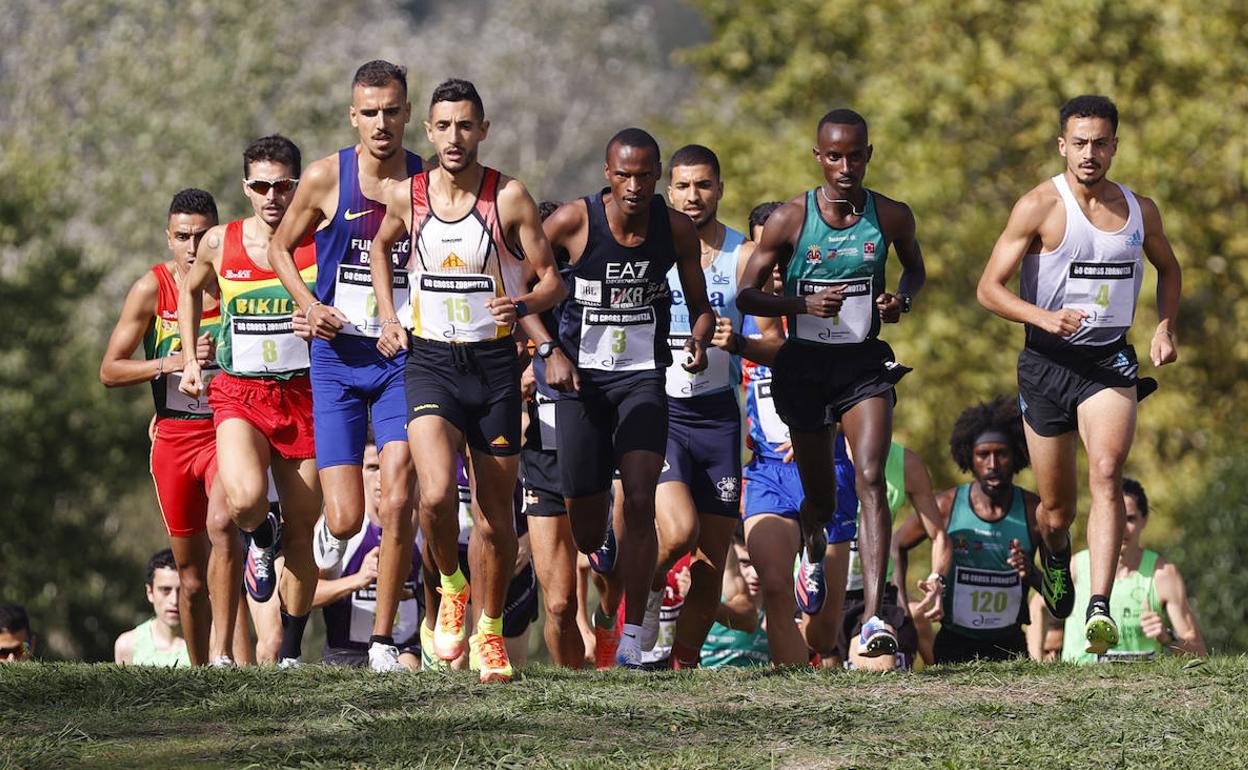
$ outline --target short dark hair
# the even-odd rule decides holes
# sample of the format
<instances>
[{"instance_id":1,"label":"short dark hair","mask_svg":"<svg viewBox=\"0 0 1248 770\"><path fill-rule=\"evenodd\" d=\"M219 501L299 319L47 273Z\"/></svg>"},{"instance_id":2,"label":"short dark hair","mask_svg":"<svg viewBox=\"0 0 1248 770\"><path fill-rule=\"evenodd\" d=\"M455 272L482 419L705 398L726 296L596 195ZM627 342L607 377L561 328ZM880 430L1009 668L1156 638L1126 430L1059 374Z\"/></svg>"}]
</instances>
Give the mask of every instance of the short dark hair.
<instances>
[{"instance_id":1,"label":"short dark hair","mask_svg":"<svg viewBox=\"0 0 1248 770\"><path fill-rule=\"evenodd\" d=\"M1130 477L1123 477L1123 495L1133 497L1141 515L1147 519L1149 512L1149 501L1144 489L1139 481Z\"/></svg>"},{"instance_id":2,"label":"short dark hair","mask_svg":"<svg viewBox=\"0 0 1248 770\"><path fill-rule=\"evenodd\" d=\"M864 117L852 109L846 108L836 108L826 113L820 120L817 126L816 135L817 137L824 126L830 124L856 126L861 126L864 138L868 136L868 124Z\"/></svg>"},{"instance_id":3,"label":"short dark hair","mask_svg":"<svg viewBox=\"0 0 1248 770\"><path fill-rule=\"evenodd\" d=\"M407 68L381 59L377 59L365 63L356 70L352 82L352 89L358 86L369 87L380 87L396 81L401 85L405 95L407 91Z\"/></svg>"},{"instance_id":4,"label":"short dark hair","mask_svg":"<svg viewBox=\"0 0 1248 770\"><path fill-rule=\"evenodd\" d=\"M255 140L248 145L244 152L244 178L250 178L250 164L265 161L288 165L297 179L301 172L301 154L295 143L288 138L279 134L272 134Z\"/></svg>"},{"instance_id":5,"label":"short dark hair","mask_svg":"<svg viewBox=\"0 0 1248 770\"><path fill-rule=\"evenodd\" d=\"M1014 458L1014 472L1021 471L1029 465L1029 456L1018 401L998 394L990 401L977 404L964 410L955 421L950 440L950 448L952 459L963 472L971 472L974 444L976 439L986 431L1000 432L1008 436L1010 448Z\"/></svg>"},{"instance_id":6,"label":"short dark hair","mask_svg":"<svg viewBox=\"0 0 1248 770\"><path fill-rule=\"evenodd\" d=\"M774 211L784 204L780 201L769 201L757 205L750 211L748 221L748 226L751 233L755 227L766 225L765 224Z\"/></svg>"},{"instance_id":7,"label":"short dark hair","mask_svg":"<svg viewBox=\"0 0 1248 770\"><path fill-rule=\"evenodd\" d=\"M608 162L611 150L617 145L642 149L647 149L653 152L656 164L661 163L661 151L659 145L652 135L643 129L635 127L630 127L618 131L609 141L606 146L605 157Z\"/></svg>"},{"instance_id":8,"label":"short dark hair","mask_svg":"<svg viewBox=\"0 0 1248 770\"><path fill-rule=\"evenodd\" d=\"M1059 114L1059 132L1064 134L1068 120L1073 117L1089 117L1109 119L1115 136L1118 125L1118 112L1114 103L1107 97L1099 95L1080 95L1069 100L1061 108Z\"/></svg>"},{"instance_id":9,"label":"short dark hair","mask_svg":"<svg viewBox=\"0 0 1248 770\"><path fill-rule=\"evenodd\" d=\"M539 203L538 208L540 218L543 222L551 216L562 204L560 201L551 201L547 200Z\"/></svg>"},{"instance_id":10,"label":"short dark hair","mask_svg":"<svg viewBox=\"0 0 1248 770\"><path fill-rule=\"evenodd\" d=\"M696 144L689 144L677 150L672 156L669 162L669 173L677 166L689 166L706 165L710 167L716 180L720 179L720 163L715 153L705 146Z\"/></svg>"},{"instance_id":11,"label":"short dark hair","mask_svg":"<svg viewBox=\"0 0 1248 770\"><path fill-rule=\"evenodd\" d=\"M434 89L430 102L430 112L436 103L443 102L452 102L469 101L474 105L477 119L482 122L485 116L485 112L482 100L477 90L472 82L456 78L452 78L442 82Z\"/></svg>"},{"instance_id":12,"label":"short dark hair","mask_svg":"<svg viewBox=\"0 0 1248 770\"><path fill-rule=\"evenodd\" d=\"M170 569L177 570L177 565L171 549L166 548L154 554L149 560L146 571L146 584L150 586L153 585L155 572L159 569Z\"/></svg>"},{"instance_id":13,"label":"short dark hair","mask_svg":"<svg viewBox=\"0 0 1248 770\"><path fill-rule=\"evenodd\" d=\"M15 634L22 631L29 633L30 627L28 614L23 606L12 603L0 604L0 632Z\"/></svg>"},{"instance_id":14,"label":"short dark hair","mask_svg":"<svg viewBox=\"0 0 1248 770\"><path fill-rule=\"evenodd\" d=\"M214 224L219 221L217 208L214 198L209 192L196 188L186 188L175 194L169 208L169 217L178 214L193 214L207 216Z\"/></svg>"}]
</instances>

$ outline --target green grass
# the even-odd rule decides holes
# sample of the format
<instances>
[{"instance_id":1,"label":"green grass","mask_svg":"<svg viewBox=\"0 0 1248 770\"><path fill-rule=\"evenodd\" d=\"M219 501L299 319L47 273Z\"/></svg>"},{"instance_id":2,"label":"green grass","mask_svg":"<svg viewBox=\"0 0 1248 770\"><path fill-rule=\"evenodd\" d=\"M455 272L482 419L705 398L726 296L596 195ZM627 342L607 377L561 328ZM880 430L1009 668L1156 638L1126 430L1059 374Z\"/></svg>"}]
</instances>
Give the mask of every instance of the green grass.
<instances>
[{"instance_id":1,"label":"green grass","mask_svg":"<svg viewBox=\"0 0 1248 770\"><path fill-rule=\"evenodd\" d=\"M509 685L480 685L472 675L427 673L390 676L313 666L300 670L165 670L74 664L0 666L0 767L226 767L609 768L975 768L1243 768L1248 728L1248 658L1223 657L1195 666L1176 659L1147 664L1080 668L1024 663L939 667L908 675L805 671L710 671L651 674L568 672L540 666L527 669L523 680Z\"/></svg>"}]
</instances>

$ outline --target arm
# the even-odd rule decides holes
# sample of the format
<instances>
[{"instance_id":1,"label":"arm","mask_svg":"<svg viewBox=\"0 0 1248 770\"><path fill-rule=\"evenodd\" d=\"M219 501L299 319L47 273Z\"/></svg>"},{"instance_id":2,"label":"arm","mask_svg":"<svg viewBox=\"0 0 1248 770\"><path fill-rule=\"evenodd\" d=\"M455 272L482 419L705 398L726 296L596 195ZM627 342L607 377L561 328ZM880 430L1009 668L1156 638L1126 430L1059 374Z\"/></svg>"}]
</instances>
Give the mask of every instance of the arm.
<instances>
[{"instance_id":1,"label":"arm","mask_svg":"<svg viewBox=\"0 0 1248 770\"><path fill-rule=\"evenodd\" d=\"M908 205L880 197L882 226L888 230L886 236L892 244L903 267L898 286L897 294L883 293L875 299L882 322L895 323L900 320L903 304L902 297L915 297L924 285L926 276L924 262L916 235L916 227L914 215Z\"/></svg>"},{"instance_id":2,"label":"arm","mask_svg":"<svg viewBox=\"0 0 1248 770\"><path fill-rule=\"evenodd\" d=\"M1172 626L1172 630L1165 629L1160 617L1147 606L1141 616L1141 623L1147 635L1175 651L1201 657L1207 657L1208 653L1206 645L1188 601L1184 581L1176 566L1160 558L1154 574L1154 582L1157 595Z\"/></svg>"},{"instance_id":3,"label":"arm","mask_svg":"<svg viewBox=\"0 0 1248 770\"><path fill-rule=\"evenodd\" d=\"M695 227L688 217L678 212L668 209L676 255L676 266L689 311L691 335L685 349L691 356L691 362L682 365L685 370L694 373L704 370L707 364L706 347L710 344L716 325L716 316L710 305L706 292L705 275L701 266L701 248Z\"/></svg>"},{"instance_id":4,"label":"arm","mask_svg":"<svg viewBox=\"0 0 1248 770\"><path fill-rule=\"evenodd\" d=\"M147 360L135 360L131 358L151 326L156 312L158 292L158 282L149 270L133 284L123 304L121 314L109 339L99 372L100 380L107 388L140 384L181 368L181 356L166 356L154 362Z\"/></svg>"},{"instance_id":5,"label":"arm","mask_svg":"<svg viewBox=\"0 0 1248 770\"><path fill-rule=\"evenodd\" d=\"M906 579L908 568L908 552L918 546L927 536L923 526L917 515L912 515L905 519L890 540L890 557L894 561L893 582L899 590L899 602L908 603L908 593L906 589Z\"/></svg>"},{"instance_id":6,"label":"arm","mask_svg":"<svg viewBox=\"0 0 1248 770\"><path fill-rule=\"evenodd\" d=\"M182 340L198 339L203 305L203 291L218 287L217 271L222 255L225 227L218 225L208 231L198 247L195 261L179 288L178 305L179 333ZM182 364L183 376L179 389L188 395L198 398L203 392L200 364L196 355L189 355L184 347Z\"/></svg>"},{"instance_id":7,"label":"arm","mask_svg":"<svg viewBox=\"0 0 1248 770\"><path fill-rule=\"evenodd\" d=\"M809 312L807 298L781 296L762 290L770 282L777 265L786 266L793 253L805 215L803 197L787 202L772 214L760 240L741 273L736 307L743 313L760 317L779 317ZM837 290L835 310L822 317L829 317L839 310L841 293ZM810 297L821 296L821 292Z\"/></svg>"},{"instance_id":8,"label":"arm","mask_svg":"<svg viewBox=\"0 0 1248 770\"><path fill-rule=\"evenodd\" d=\"M408 348L407 332L397 318L393 297L393 267L389 256L395 243L410 230L410 203L407 199L410 192L410 183L386 186L384 196L387 209L386 214L370 245L369 260L373 288L382 329L377 345L379 351L389 358Z\"/></svg>"},{"instance_id":9,"label":"arm","mask_svg":"<svg viewBox=\"0 0 1248 770\"><path fill-rule=\"evenodd\" d=\"M509 245L513 245L530 266L537 279L536 283L529 292L514 298L499 298L499 303L524 303L528 314L535 316L554 307L566 298L566 289L556 265L552 248L544 230L536 204L523 184L514 179L506 179L498 195L498 203L502 227Z\"/></svg>"},{"instance_id":10,"label":"arm","mask_svg":"<svg viewBox=\"0 0 1248 770\"><path fill-rule=\"evenodd\" d=\"M312 607L317 608L327 606L349 595L357 590L365 588L375 582L378 570L379 548L375 547L365 557L360 569L356 574L332 579L326 579L326 571L322 571L316 586Z\"/></svg>"},{"instance_id":11,"label":"arm","mask_svg":"<svg viewBox=\"0 0 1248 770\"><path fill-rule=\"evenodd\" d=\"M1039 592L1042 586L1042 579L1038 570L1034 569L1034 562L1035 552L1042 537L1036 518L1036 512L1039 502L1039 497L1033 493L1024 491L1023 495L1024 507L1032 548L1030 552L1024 552L1017 540L1012 540L1010 544L1010 553L1009 560L1020 573L1024 580L1024 584Z\"/></svg>"},{"instance_id":12,"label":"arm","mask_svg":"<svg viewBox=\"0 0 1248 770\"><path fill-rule=\"evenodd\" d=\"M1181 291L1181 269L1164 231L1160 214L1156 204L1150 199L1138 197L1145 228L1145 236L1143 247L1146 256L1158 273L1156 296L1159 322L1150 345L1150 357L1154 365L1159 367L1177 360L1177 350L1174 338L1174 325L1178 310Z\"/></svg>"},{"instance_id":13,"label":"arm","mask_svg":"<svg viewBox=\"0 0 1248 770\"><path fill-rule=\"evenodd\" d=\"M335 211L338 177L337 157L317 160L304 170L291 203L270 242L267 255L271 268L306 317L314 336L327 340L332 339L343 326L346 319L339 310L320 303L301 278L292 253L320 223L334 212L326 207L331 205Z\"/></svg>"}]
</instances>

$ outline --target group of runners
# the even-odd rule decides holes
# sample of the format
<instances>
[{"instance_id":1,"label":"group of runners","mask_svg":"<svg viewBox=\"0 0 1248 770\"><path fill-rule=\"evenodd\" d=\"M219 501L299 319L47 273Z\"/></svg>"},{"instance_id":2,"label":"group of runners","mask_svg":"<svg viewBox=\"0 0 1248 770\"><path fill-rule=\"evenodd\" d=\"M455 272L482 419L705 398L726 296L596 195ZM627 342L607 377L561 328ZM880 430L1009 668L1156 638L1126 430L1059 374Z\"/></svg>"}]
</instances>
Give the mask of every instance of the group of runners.
<instances>
[{"instance_id":1,"label":"group of runners","mask_svg":"<svg viewBox=\"0 0 1248 770\"><path fill-rule=\"evenodd\" d=\"M795 199L757 207L744 234L717 218L724 183L716 154L699 144L682 147L668 161L666 199L655 193L665 173L658 143L642 129L624 128L606 143L603 189L562 205L537 203L522 183L479 161L491 126L474 85L452 78L434 89L423 127L437 155L427 162L403 146L411 112L404 68L372 60L352 79L350 117L360 141L304 168L295 143L278 134L255 140L243 153L243 188L253 215L221 225L211 195L190 188L173 197L167 236L172 256L134 283L105 355L100 378L110 386L150 382L155 400L151 469L181 584L178 602L190 661L230 665L242 583L254 599L280 601L279 665L297 665L310 609L368 589L371 629L346 610L347 636L375 671L402 671L418 653L432 667L466 659L484 682L514 677L505 629L535 576L544 601L546 645L555 664L639 667L656 644L671 569L685 557L686 587L666 658L674 668L695 667L723 606L725 563L748 558L757 574L771 662L912 660L923 627L943 617L934 657L951 660L1019 654L1029 585L1037 587L1054 619L1071 617L1076 593L1069 533L1077 512L1076 440L1089 454L1089 560L1078 568L1089 599L1078 633L1090 654L1103 655L1120 642L1110 599L1127 515L1122 478L1138 402L1153 389L1127 340L1147 259L1157 270L1159 324L1149 347L1154 366L1171 363L1181 275L1154 203L1105 177L1116 149L1117 112L1104 97L1077 97L1061 108L1059 147L1066 168L1020 199L985 268L977 296L987 309L1027 328L1019 366L1020 397L972 406L957 419L950 450L974 481L936 495L922 458L892 441L897 383L908 373L879 332L915 310L926 272L911 208L863 186L872 151L865 119L849 109L833 109L818 122L814 155L825 181ZM927 537L934 565L911 609L905 588L904 552ZM578 561L592 568L599 603L587 608ZM419 598L426 609L416 638L402 605ZM1015 488L1012 475L1031 462L1038 493ZM894 519L908 498L916 513L893 538ZM885 280L890 250L902 266L894 289ZM1021 267L1021 293L1006 287Z\"/></svg>"}]
</instances>

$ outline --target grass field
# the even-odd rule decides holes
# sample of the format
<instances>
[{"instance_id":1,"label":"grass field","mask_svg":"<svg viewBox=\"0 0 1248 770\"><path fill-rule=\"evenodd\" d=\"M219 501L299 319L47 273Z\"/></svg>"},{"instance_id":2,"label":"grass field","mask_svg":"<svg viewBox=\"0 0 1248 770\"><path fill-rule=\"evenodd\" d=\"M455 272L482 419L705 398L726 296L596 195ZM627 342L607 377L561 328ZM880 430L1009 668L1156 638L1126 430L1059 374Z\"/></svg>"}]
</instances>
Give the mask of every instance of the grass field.
<instances>
[{"instance_id":1,"label":"grass field","mask_svg":"<svg viewBox=\"0 0 1248 770\"><path fill-rule=\"evenodd\" d=\"M1241 768L1248 765L1248 658L1223 657L1195 666L1174 658L1156 663L1078 668L1021 663L940 667L909 675L773 670L593 674L533 666L516 684L483 686L467 673L386 676L315 666L299 670L162 670L74 664L0 666L0 767L206 767L633 768L1081 768Z\"/></svg>"}]
</instances>

